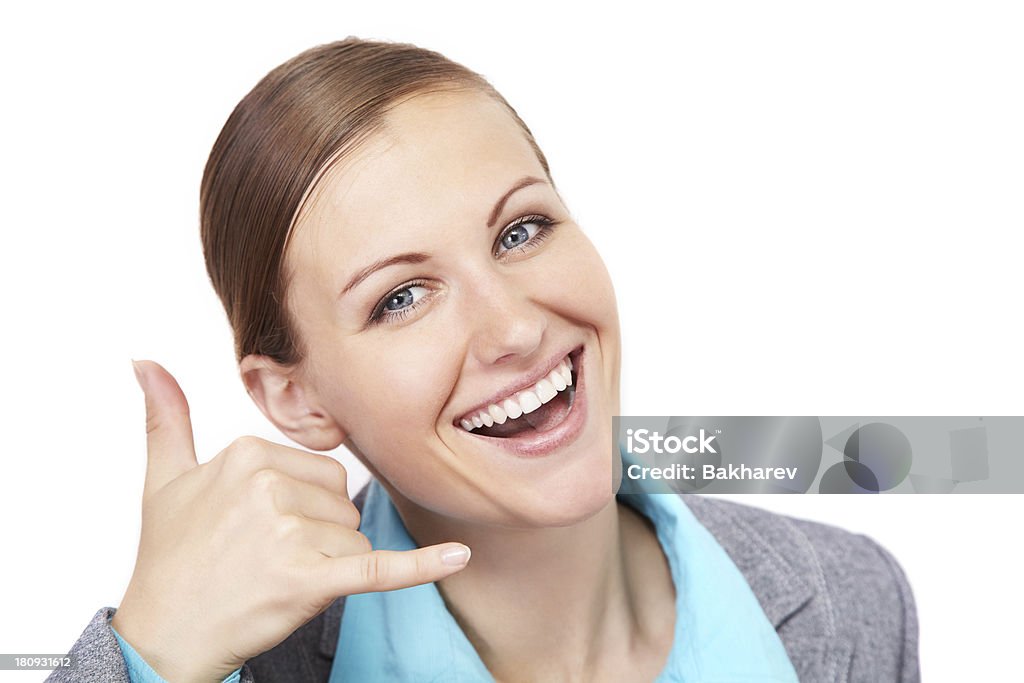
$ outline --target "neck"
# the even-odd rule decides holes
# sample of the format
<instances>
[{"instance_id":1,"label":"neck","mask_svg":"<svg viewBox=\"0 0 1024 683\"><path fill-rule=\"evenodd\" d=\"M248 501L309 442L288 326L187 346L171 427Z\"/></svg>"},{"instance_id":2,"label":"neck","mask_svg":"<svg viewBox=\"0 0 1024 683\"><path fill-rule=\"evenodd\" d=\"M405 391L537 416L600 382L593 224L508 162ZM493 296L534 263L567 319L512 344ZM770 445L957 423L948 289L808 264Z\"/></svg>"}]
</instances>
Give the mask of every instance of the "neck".
<instances>
[{"instance_id":1,"label":"neck","mask_svg":"<svg viewBox=\"0 0 1024 683\"><path fill-rule=\"evenodd\" d=\"M496 680L599 680L626 663L634 675L641 660L648 662L648 681L657 675L671 646L675 616L674 591L667 563L649 521L613 499L595 515L572 526L524 530L466 525L425 512L407 500L392 496L408 530L420 546L457 538L471 547L473 554L469 567L437 584L445 603Z\"/></svg>"}]
</instances>

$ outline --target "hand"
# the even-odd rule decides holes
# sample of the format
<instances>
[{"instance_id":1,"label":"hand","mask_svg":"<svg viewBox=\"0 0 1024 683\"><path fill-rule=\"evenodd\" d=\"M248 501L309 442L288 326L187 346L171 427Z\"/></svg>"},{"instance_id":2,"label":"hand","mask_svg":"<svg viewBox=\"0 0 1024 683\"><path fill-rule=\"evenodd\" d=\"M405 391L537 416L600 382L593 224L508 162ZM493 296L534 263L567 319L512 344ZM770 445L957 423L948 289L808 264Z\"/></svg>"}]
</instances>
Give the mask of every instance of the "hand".
<instances>
[{"instance_id":1,"label":"hand","mask_svg":"<svg viewBox=\"0 0 1024 683\"><path fill-rule=\"evenodd\" d=\"M347 494L347 471L335 459L251 437L240 437L208 463L197 463L187 400L174 378L154 361L139 361L135 368L146 399L148 458L142 505L141 538L134 572L112 625L162 677L170 681L219 681L247 660L270 649L328 607L339 596L404 588L438 580L465 568L470 549L455 542L404 552L376 551L358 529L360 516Z\"/></svg>"}]
</instances>

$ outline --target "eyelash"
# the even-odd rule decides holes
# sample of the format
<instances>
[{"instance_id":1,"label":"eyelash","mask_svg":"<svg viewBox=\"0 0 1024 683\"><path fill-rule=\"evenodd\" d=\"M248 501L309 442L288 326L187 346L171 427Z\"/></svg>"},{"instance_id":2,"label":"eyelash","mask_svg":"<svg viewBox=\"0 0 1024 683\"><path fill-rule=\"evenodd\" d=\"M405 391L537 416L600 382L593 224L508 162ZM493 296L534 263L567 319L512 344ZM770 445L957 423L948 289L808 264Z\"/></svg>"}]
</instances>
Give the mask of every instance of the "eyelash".
<instances>
[{"instance_id":1,"label":"eyelash","mask_svg":"<svg viewBox=\"0 0 1024 683\"><path fill-rule=\"evenodd\" d=\"M539 228L537 233L526 243L509 250L504 253L521 253L536 248L542 242L548 238L557 224L549 218L536 214L521 217L516 219L502 230L495 244L499 246L503 238L508 232L516 227L527 224L537 224ZM498 258L497 249L494 254Z\"/></svg>"},{"instance_id":2,"label":"eyelash","mask_svg":"<svg viewBox=\"0 0 1024 683\"><path fill-rule=\"evenodd\" d=\"M518 226L535 223L539 229L528 242L505 251L504 254L515 253L524 253L536 248L549 237L557 225L555 221L538 214L533 214L517 218L503 229L496 240L495 257L500 257L497 247L508 232ZM415 280L403 284L391 291L380 300L372 312L368 321L370 325L399 322L418 309L421 303L431 295L426 295L410 305L397 311L389 312L384 309L387 302L393 297L405 290L418 286L427 286L428 283L422 280Z\"/></svg>"}]
</instances>

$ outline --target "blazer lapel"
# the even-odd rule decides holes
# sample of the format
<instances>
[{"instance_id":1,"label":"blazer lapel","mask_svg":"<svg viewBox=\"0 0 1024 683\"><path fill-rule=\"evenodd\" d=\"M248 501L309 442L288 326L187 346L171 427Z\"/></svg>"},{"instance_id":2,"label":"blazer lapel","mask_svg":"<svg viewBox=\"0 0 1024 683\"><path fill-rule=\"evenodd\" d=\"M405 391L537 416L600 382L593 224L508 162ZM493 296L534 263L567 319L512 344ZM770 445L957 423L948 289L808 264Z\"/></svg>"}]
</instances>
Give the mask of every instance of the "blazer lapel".
<instances>
[{"instance_id":1,"label":"blazer lapel","mask_svg":"<svg viewBox=\"0 0 1024 683\"><path fill-rule=\"evenodd\" d=\"M836 627L822 569L808 539L783 516L734 502L690 494L682 494L683 500L731 557L744 576L783 642L800 679L824 683L844 680L845 667L852 656L849 645L836 638Z\"/></svg>"},{"instance_id":2,"label":"blazer lapel","mask_svg":"<svg viewBox=\"0 0 1024 683\"><path fill-rule=\"evenodd\" d=\"M777 628L788 618L806 606L816 592L816 588L805 578L806 574L795 571L793 564L782 557L781 549L799 547L790 529L775 524L767 528L759 528L718 501L698 495L686 494L681 497L698 519L715 537L744 575L760 602L771 623Z\"/></svg>"}]
</instances>

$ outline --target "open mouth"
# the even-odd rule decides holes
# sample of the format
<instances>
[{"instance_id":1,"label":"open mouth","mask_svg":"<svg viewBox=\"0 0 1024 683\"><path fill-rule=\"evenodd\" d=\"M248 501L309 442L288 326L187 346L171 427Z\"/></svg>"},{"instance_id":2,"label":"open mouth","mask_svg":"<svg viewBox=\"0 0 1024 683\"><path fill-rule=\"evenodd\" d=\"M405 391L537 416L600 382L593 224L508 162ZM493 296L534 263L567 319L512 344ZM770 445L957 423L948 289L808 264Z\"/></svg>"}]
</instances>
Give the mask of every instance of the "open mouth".
<instances>
[{"instance_id":1,"label":"open mouth","mask_svg":"<svg viewBox=\"0 0 1024 683\"><path fill-rule=\"evenodd\" d=\"M563 423L572 410L576 395L581 346L562 359L556 367L532 386L521 390L508 397L479 410L470 416L464 416L460 421L461 428L480 436L509 439L522 435L530 435L549 431Z\"/></svg>"}]
</instances>

